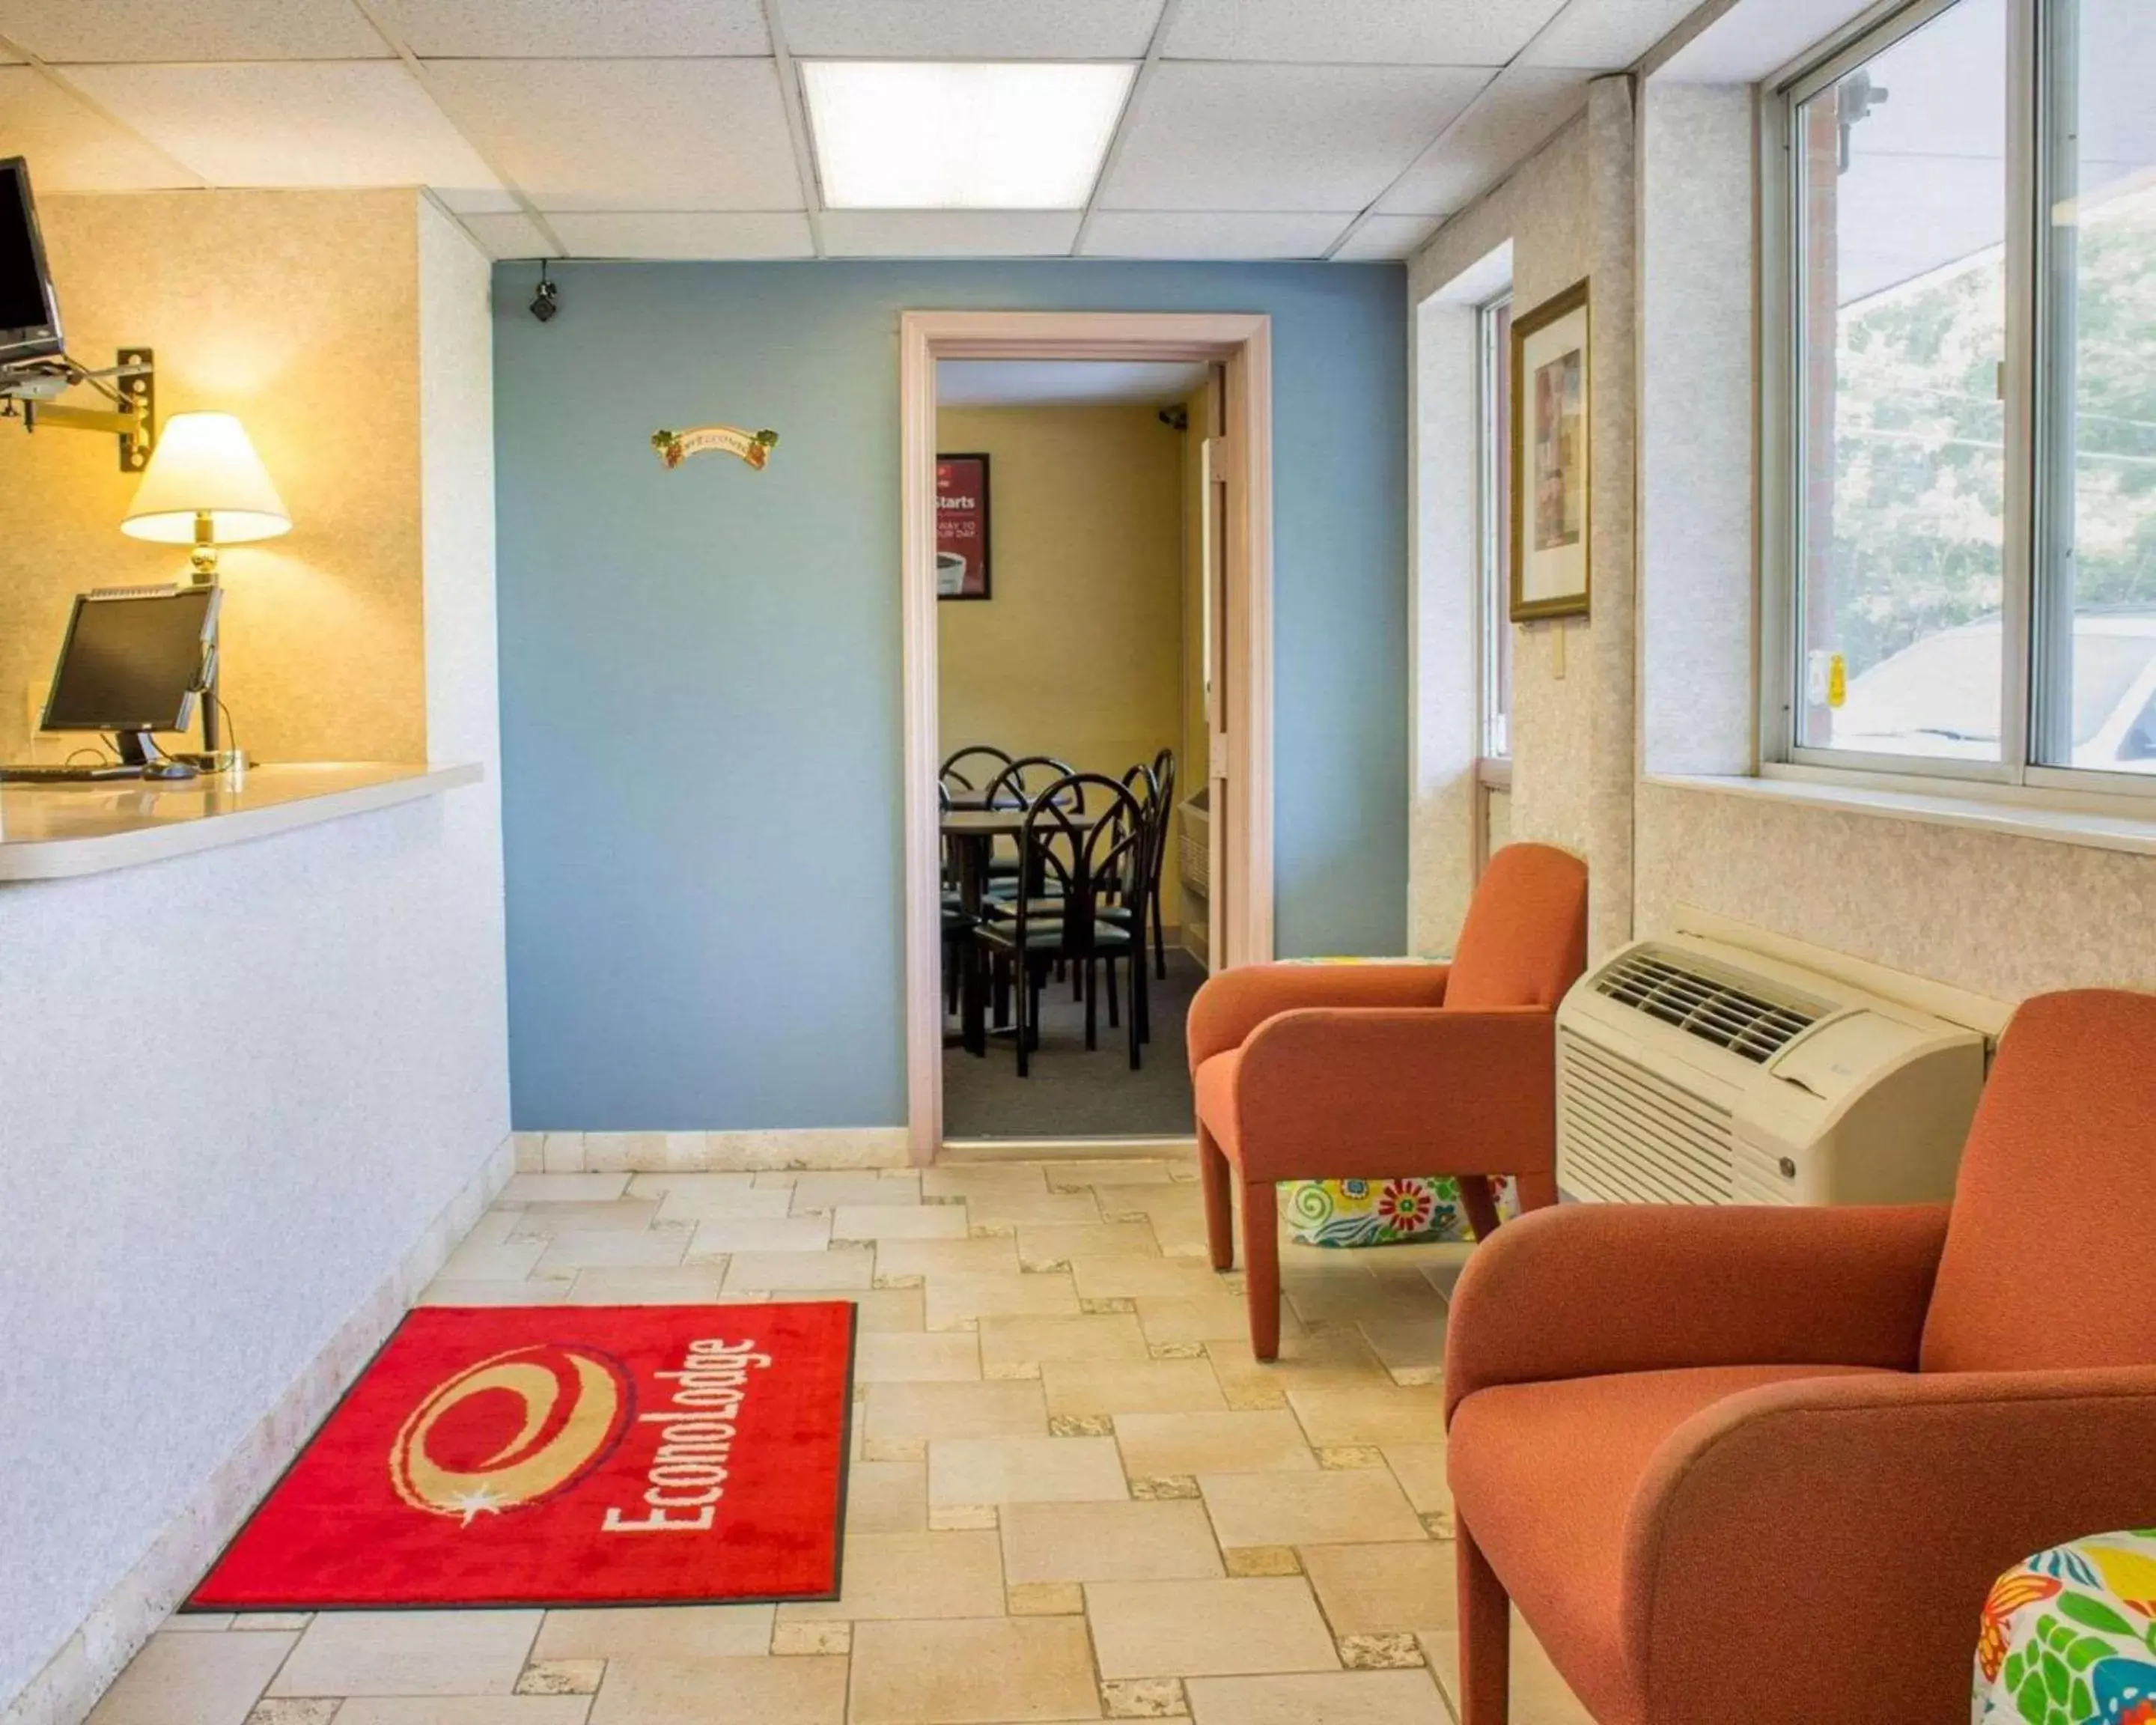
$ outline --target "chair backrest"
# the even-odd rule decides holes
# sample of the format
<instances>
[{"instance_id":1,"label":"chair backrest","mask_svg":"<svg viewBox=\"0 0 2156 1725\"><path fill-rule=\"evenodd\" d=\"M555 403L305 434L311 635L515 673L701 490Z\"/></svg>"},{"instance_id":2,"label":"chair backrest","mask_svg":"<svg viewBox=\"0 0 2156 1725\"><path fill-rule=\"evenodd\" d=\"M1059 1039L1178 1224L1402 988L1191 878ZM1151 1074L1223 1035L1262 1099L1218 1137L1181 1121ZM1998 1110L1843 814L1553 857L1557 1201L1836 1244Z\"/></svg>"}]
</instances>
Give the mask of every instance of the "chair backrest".
<instances>
[{"instance_id":1,"label":"chair backrest","mask_svg":"<svg viewBox=\"0 0 2156 1725\"><path fill-rule=\"evenodd\" d=\"M1584 864L1563 850L1535 843L1507 845L1491 857L1471 901L1455 952L1444 1001L1446 1009L1470 1010L1527 1006L1554 1009L1585 968L1588 873Z\"/></svg>"},{"instance_id":2,"label":"chair backrest","mask_svg":"<svg viewBox=\"0 0 2156 1725\"><path fill-rule=\"evenodd\" d=\"M1964 1151L1949 1229L1925 1327L1921 1364L1926 1371L2016 1370L2156 1364L2156 1305L2148 1289L2152 1187L2156 1187L2156 994L2089 989L2037 997L2020 1006L2001 1043Z\"/></svg>"},{"instance_id":3,"label":"chair backrest","mask_svg":"<svg viewBox=\"0 0 2156 1725\"><path fill-rule=\"evenodd\" d=\"M1029 808L1043 794L1052 790L1064 805L1082 810L1085 806L1085 783L1088 776L1077 774L1070 764L1041 754L1010 760L988 783L985 799L988 808Z\"/></svg>"},{"instance_id":4,"label":"chair backrest","mask_svg":"<svg viewBox=\"0 0 2156 1725\"><path fill-rule=\"evenodd\" d=\"M1176 758L1172 750L1162 749L1151 766L1156 792L1155 826L1149 871L1150 891L1158 896L1163 876L1170 824L1173 817L1176 783Z\"/></svg>"},{"instance_id":5,"label":"chair backrest","mask_svg":"<svg viewBox=\"0 0 2156 1725\"><path fill-rule=\"evenodd\" d=\"M1023 829L1021 850L1024 877L1060 894L1053 916L1060 930L1060 951L1081 957L1094 951L1102 906L1112 902L1130 908L1129 930L1134 940L1143 931L1147 886L1145 871L1152 823L1147 808L1129 788L1103 774L1071 774L1044 790L1033 802ZM1029 890L1017 901L1018 938L1026 947L1033 896ZM1083 793L1089 786L1094 793L1094 807L1088 819Z\"/></svg>"},{"instance_id":6,"label":"chair backrest","mask_svg":"<svg viewBox=\"0 0 2156 1725\"><path fill-rule=\"evenodd\" d=\"M1013 757L1005 751L993 745L968 745L952 752L943 762L939 771L939 782L947 782L963 790L974 789L976 778L985 778L1011 763ZM983 764L976 768L968 764L978 757Z\"/></svg>"}]
</instances>

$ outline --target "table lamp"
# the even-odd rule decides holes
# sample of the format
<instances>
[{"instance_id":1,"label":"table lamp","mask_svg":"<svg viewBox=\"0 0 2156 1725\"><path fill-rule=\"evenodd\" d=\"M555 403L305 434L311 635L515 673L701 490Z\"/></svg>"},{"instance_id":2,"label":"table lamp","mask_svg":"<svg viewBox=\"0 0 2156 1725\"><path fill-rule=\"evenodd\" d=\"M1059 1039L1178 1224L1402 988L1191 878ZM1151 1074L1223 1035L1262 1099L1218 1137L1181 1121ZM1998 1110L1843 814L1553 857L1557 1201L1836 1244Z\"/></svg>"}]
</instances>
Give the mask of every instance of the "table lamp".
<instances>
[{"instance_id":1,"label":"table lamp","mask_svg":"<svg viewBox=\"0 0 2156 1725\"><path fill-rule=\"evenodd\" d=\"M198 412L173 415L163 426L121 530L131 536L156 543L190 545L194 583L205 586L216 584L218 546L275 537L290 531L290 513L239 420L228 413ZM217 650L213 645L203 699L203 754L193 762L208 771L223 771L234 764L222 748Z\"/></svg>"}]
</instances>

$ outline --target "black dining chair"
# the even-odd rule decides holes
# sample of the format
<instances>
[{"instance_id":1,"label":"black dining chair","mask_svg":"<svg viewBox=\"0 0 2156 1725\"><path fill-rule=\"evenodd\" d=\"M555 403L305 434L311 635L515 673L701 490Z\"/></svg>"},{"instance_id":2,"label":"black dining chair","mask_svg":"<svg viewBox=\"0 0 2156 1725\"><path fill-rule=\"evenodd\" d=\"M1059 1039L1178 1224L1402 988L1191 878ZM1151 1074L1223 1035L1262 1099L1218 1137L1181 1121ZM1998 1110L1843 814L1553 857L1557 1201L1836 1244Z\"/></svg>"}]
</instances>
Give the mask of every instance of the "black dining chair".
<instances>
[{"instance_id":1,"label":"black dining chair","mask_svg":"<svg viewBox=\"0 0 2156 1725\"><path fill-rule=\"evenodd\" d=\"M947 1013L955 1014L959 1009L960 962L966 949L967 937L978 921L966 912L957 885L955 861L948 843L943 846L939 886L941 905L942 993ZM947 813L952 804L947 782L938 781L939 813Z\"/></svg>"},{"instance_id":2,"label":"black dining chair","mask_svg":"<svg viewBox=\"0 0 2156 1725\"><path fill-rule=\"evenodd\" d=\"M1176 757L1171 749L1162 749L1151 766L1155 790L1155 828L1150 866L1147 896L1151 914L1156 976L1164 982L1168 976L1161 896L1162 885L1174 811L1177 777Z\"/></svg>"},{"instance_id":3,"label":"black dining chair","mask_svg":"<svg viewBox=\"0 0 2156 1725\"><path fill-rule=\"evenodd\" d=\"M1006 915L983 922L971 937L1015 986L1018 1076L1029 1076L1029 1055L1039 1043L1040 999L1051 966L1066 962L1084 970L1087 1048L1096 1048L1101 983L1093 967L1105 968L1111 1029L1116 1022L1117 960L1129 959L1128 1060L1133 1070L1141 1069L1147 815L1143 803L1127 788L1106 775L1073 773L1042 789L1029 805L1021 832L1020 865L1025 879L1041 882L1042 893L1020 892ZM1105 914L1113 907L1127 911L1127 921ZM1083 807L1089 792L1096 801L1091 810Z\"/></svg>"},{"instance_id":4,"label":"black dining chair","mask_svg":"<svg viewBox=\"0 0 2156 1725\"><path fill-rule=\"evenodd\" d=\"M1014 758L1009 752L993 745L975 744L958 748L945 759L939 769L938 782L964 792L978 788L976 780L985 780L1011 763ZM980 757L983 765L970 766L975 757Z\"/></svg>"},{"instance_id":5,"label":"black dining chair","mask_svg":"<svg viewBox=\"0 0 2156 1725\"><path fill-rule=\"evenodd\" d=\"M1030 755L1011 760L988 781L983 800L986 809L1029 809L1040 793L1056 786L1058 797L1076 813L1085 811L1084 784L1074 783L1066 790L1059 787L1080 777L1070 763L1044 755ZM1017 850L1004 855L999 845L989 862L988 878L992 885L1003 882L1007 889L1014 890L1019 874ZM1036 879L1029 890L1040 891L1043 884Z\"/></svg>"},{"instance_id":6,"label":"black dining chair","mask_svg":"<svg viewBox=\"0 0 2156 1725\"><path fill-rule=\"evenodd\" d=\"M1081 813L1085 809L1085 777L1069 763L1046 755L1031 755L1009 759L988 782L985 798L988 808L1029 808L1043 792L1053 789L1060 803Z\"/></svg>"}]
</instances>

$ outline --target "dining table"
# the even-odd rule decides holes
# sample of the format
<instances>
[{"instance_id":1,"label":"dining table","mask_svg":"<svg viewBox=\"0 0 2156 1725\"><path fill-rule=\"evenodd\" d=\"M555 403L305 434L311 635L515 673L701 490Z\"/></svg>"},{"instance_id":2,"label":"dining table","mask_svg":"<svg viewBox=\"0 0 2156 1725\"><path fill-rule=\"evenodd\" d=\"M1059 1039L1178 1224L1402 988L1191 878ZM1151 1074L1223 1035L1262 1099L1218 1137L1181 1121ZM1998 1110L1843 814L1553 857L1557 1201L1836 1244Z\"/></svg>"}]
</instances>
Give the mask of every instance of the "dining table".
<instances>
[{"instance_id":1,"label":"dining table","mask_svg":"<svg viewBox=\"0 0 2156 1725\"><path fill-rule=\"evenodd\" d=\"M1000 839L1021 841L1029 813L1024 807L963 808L955 806L959 793L953 793L953 806L942 812L941 829L956 858L960 909L976 922L983 918L995 843ZM968 940L960 958L961 1042L970 1054L986 1055L988 970L979 947ZM1078 809L1065 809L1055 829L1067 826L1081 834L1091 830L1105 816Z\"/></svg>"}]
</instances>

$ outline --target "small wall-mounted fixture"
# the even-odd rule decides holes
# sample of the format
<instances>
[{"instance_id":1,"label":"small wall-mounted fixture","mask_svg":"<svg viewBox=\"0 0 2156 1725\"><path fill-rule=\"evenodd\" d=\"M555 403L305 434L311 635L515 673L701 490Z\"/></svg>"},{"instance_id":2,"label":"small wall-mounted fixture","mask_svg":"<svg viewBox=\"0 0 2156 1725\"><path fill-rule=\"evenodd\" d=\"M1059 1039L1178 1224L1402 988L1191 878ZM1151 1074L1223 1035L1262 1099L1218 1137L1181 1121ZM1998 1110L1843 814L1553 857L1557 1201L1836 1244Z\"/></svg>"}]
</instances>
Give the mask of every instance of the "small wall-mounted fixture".
<instances>
[{"instance_id":1,"label":"small wall-mounted fixture","mask_svg":"<svg viewBox=\"0 0 2156 1725\"><path fill-rule=\"evenodd\" d=\"M1180 404L1158 409L1157 417L1161 424L1178 433L1187 432L1190 422L1187 408Z\"/></svg>"},{"instance_id":2,"label":"small wall-mounted fixture","mask_svg":"<svg viewBox=\"0 0 2156 1725\"><path fill-rule=\"evenodd\" d=\"M114 368L91 372L66 357L28 362L0 371L0 419L20 415L28 433L43 427L85 430L117 437L121 471L141 473L148 465L156 441L154 353L147 347L120 348ZM60 403L56 398L75 385L87 386L110 401L110 408L91 408Z\"/></svg>"},{"instance_id":3,"label":"small wall-mounted fixture","mask_svg":"<svg viewBox=\"0 0 2156 1725\"><path fill-rule=\"evenodd\" d=\"M558 286L551 280L546 262L542 260L540 279L529 309L532 316L543 324L549 322L559 313Z\"/></svg>"}]
</instances>

